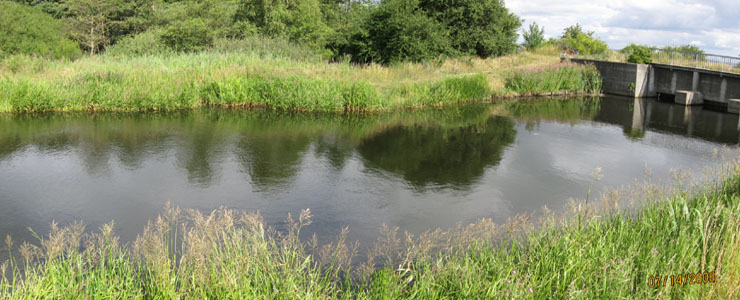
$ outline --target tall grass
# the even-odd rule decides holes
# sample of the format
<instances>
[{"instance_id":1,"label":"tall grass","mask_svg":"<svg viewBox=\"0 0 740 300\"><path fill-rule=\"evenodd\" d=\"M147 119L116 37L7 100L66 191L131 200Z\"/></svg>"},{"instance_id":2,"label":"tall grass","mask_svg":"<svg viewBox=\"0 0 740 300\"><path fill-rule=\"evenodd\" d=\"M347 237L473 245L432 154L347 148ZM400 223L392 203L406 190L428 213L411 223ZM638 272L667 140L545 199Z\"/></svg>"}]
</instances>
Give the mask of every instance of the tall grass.
<instances>
[{"instance_id":1,"label":"tall grass","mask_svg":"<svg viewBox=\"0 0 740 300\"><path fill-rule=\"evenodd\" d=\"M602 84L600 73L593 65L582 65L571 63L562 63L554 65L541 66L516 70L509 73L506 79L506 87L511 90L520 93L539 93L569 91L582 91L592 93L600 93Z\"/></svg>"},{"instance_id":2,"label":"tall grass","mask_svg":"<svg viewBox=\"0 0 740 300\"><path fill-rule=\"evenodd\" d=\"M481 99L508 93L504 83L504 74L515 68L542 65L557 61L557 57L527 53L492 59L458 59L439 62L399 64L387 67L376 65L358 66L345 63L328 63L310 55L301 56L297 51L276 41L265 47L284 49L273 53L255 43L234 44L223 40L220 45L209 52L134 56L110 54L67 62L20 56L8 57L0 60L0 112L177 110L210 106L267 106L275 109L311 111L369 111L428 106L435 106Z\"/></svg>"},{"instance_id":3,"label":"tall grass","mask_svg":"<svg viewBox=\"0 0 740 300\"><path fill-rule=\"evenodd\" d=\"M168 207L160 217L151 222L131 247L122 247L114 235L112 224L104 226L96 233L87 233L79 223L63 228L53 225L51 233L37 244L28 243L15 247L10 237L5 241L8 248L19 249L21 258L4 262L0 282L0 299L324 299L611 299L714 299L735 299L740 292L740 163L735 162L722 171L714 182L697 191L686 188L666 193L649 184L641 186L647 198L637 208L619 202L634 200L633 193L605 193L600 202L574 202L562 215L545 212L536 225L526 216L520 216L503 225L484 220L465 226L429 232L415 237L388 227L362 263L352 263L358 248L341 235L333 243L320 245L315 239L301 239L301 230L311 222L311 212L305 209L297 219L287 217L285 229L278 231L268 227L258 215L219 208L210 214ZM648 287L650 276L666 276L699 272L715 272L715 282Z\"/></svg>"}]
</instances>

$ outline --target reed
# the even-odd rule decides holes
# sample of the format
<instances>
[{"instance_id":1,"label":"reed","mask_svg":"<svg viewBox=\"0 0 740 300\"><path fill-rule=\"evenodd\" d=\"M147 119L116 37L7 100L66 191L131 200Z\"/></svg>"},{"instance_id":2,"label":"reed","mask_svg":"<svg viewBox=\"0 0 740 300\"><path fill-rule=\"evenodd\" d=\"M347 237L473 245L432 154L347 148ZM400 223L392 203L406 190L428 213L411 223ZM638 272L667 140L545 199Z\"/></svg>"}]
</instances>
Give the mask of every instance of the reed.
<instances>
[{"instance_id":1,"label":"reed","mask_svg":"<svg viewBox=\"0 0 740 300\"><path fill-rule=\"evenodd\" d=\"M527 216L520 216L501 226L487 219L465 226L428 232L419 236L399 233L397 229L385 228L377 244L368 251L367 259L357 263L357 245L348 242L344 233L331 244L320 244L314 239L302 238L301 231L311 223L311 212L305 209L297 218L287 217L284 230L278 231L267 226L259 215L220 208L206 215L199 211L167 207L162 215L151 222L130 248L121 246L113 232L113 223L104 226L97 232L88 234L79 222L64 228L54 224L48 237L41 238L39 243L16 246L10 238L6 238L6 247L21 255L1 265L0 299L252 299L465 299L469 298L580 299L651 298L692 299L735 299L740 291L740 164L733 162L718 172L717 177L699 189L678 185L676 190L662 190L651 184L637 186L647 197L635 207L619 202L635 200L633 191L605 193L600 201L574 202L562 213L544 212L537 224ZM670 284L656 288L648 285L650 276L666 276L714 271L713 282Z\"/></svg>"},{"instance_id":2,"label":"reed","mask_svg":"<svg viewBox=\"0 0 740 300\"><path fill-rule=\"evenodd\" d=\"M581 65L573 63L560 63L558 64L520 69L510 72L506 79L506 87L511 90L518 93L547 93L569 91L575 91L593 93L600 93L602 84L601 77L597 69L591 65Z\"/></svg>"},{"instance_id":3,"label":"reed","mask_svg":"<svg viewBox=\"0 0 740 300\"><path fill-rule=\"evenodd\" d=\"M82 58L75 61L62 61L24 56L11 56L0 60L0 112L180 110L212 106L264 106L279 110L314 111L375 111L443 105L485 99L493 95L504 95L509 93L504 83L508 71L518 68L551 64L557 61L557 57L526 52L505 57L487 59L467 58L425 63L404 63L391 66L369 65L361 66L344 63L329 63L310 57L302 58L294 53L266 55L265 49L257 47L235 48L227 45L208 52L194 53L129 56L106 55Z\"/></svg>"}]
</instances>

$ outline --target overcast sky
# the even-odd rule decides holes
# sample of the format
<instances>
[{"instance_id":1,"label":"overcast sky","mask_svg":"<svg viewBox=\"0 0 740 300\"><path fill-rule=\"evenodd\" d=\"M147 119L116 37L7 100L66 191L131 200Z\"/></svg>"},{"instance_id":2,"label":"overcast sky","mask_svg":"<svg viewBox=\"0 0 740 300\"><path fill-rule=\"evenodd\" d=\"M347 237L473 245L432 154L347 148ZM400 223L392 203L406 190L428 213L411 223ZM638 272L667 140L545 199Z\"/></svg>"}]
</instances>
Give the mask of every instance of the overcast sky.
<instances>
[{"instance_id":1,"label":"overcast sky","mask_svg":"<svg viewBox=\"0 0 740 300\"><path fill-rule=\"evenodd\" d=\"M569 0L561 1L543 0L506 0L506 5L510 10L524 19L523 28L527 28L532 21L544 26L546 38L560 36L564 28L579 22L587 31L593 31L613 49L620 49L630 43L664 46L671 45L694 44L711 53L738 56L740 52L740 0L711 0L705 1L683 0Z\"/></svg>"}]
</instances>

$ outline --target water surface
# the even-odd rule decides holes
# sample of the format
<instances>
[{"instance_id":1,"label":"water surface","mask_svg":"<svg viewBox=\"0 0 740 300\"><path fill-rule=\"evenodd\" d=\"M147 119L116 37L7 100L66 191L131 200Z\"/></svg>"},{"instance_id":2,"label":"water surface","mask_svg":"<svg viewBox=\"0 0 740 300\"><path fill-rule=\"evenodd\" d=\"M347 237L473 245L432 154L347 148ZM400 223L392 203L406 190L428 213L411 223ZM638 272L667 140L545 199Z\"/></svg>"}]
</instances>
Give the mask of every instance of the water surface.
<instances>
[{"instance_id":1,"label":"water surface","mask_svg":"<svg viewBox=\"0 0 740 300\"><path fill-rule=\"evenodd\" d=\"M367 244L375 239L383 223L416 233L439 227L444 228L489 217L501 223L514 214L536 211L544 205L559 210L569 198L584 198L591 185L594 195L606 186L629 184L643 176L646 165L655 177L668 177L670 169L697 171L721 162L712 156L715 149L738 143L738 116L649 100L605 98L595 99L544 100L470 105L441 109L366 115L297 114L260 111L212 110L165 113L106 114L0 115L0 235L10 234L17 239L31 239L28 227L45 234L52 219L64 224L82 219L92 230L113 219L122 238L130 242L167 203L207 211L223 206L260 212L270 224L280 227L285 216L309 207L316 217L308 230L328 239L349 225L351 238ZM592 174L599 167L605 177L595 183Z\"/></svg>"}]
</instances>

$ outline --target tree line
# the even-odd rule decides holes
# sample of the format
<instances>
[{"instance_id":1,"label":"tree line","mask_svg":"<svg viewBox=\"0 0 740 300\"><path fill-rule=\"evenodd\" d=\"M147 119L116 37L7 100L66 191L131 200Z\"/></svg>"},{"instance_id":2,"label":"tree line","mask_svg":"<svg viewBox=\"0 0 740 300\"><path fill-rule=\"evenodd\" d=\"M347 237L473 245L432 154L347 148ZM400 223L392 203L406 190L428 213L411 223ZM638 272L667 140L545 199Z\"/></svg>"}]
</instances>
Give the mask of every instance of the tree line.
<instances>
[{"instance_id":1,"label":"tree line","mask_svg":"<svg viewBox=\"0 0 740 300\"><path fill-rule=\"evenodd\" d=\"M516 51L521 19L507 9L501 0L235 0L17 0L0 2L0 55L23 53L59 58L98 54L117 47L133 53L143 53L160 50L179 52L199 51L209 48L219 39L237 40L255 36L281 39L309 48L324 57L335 59L347 59L359 63L373 62L387 64L403 61L422 61L434 58L473 55L484 57L505 55Z\"/></svg>"}]
</instances>

